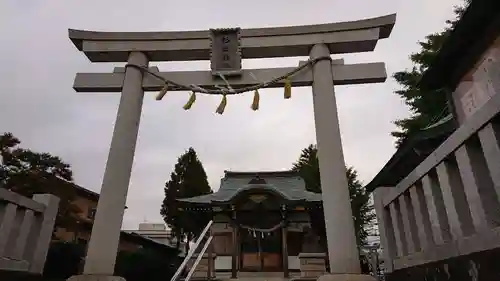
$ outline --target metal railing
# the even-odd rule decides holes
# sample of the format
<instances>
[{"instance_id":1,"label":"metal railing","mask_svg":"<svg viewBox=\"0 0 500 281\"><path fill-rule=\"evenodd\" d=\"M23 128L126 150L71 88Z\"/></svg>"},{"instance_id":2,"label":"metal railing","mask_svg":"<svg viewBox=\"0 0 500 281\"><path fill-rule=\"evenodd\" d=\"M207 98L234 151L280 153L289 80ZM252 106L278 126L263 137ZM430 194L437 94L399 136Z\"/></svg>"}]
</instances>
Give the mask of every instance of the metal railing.
<instances>
[{"instance_id":1,"label":"metal railing","mask_svg":"<svg viewBox=\"0 0 500 281\"><path fill-rule=\"evenodd\" d=\"M189 281L197 267L207 249L211 242L213 238L213 236L209 236L203 247L201 251L198 255L193 265L187 275L184 281ZM209 272L210 274L210 269ZM210 261L209 262L210 264Z\"/></svg>"},{"instance_id":2,"label":"metal railing","mask_svg":"<svg viewBox=\"0 0 500 281\"><path fill-rule=\"evenodd\" d=\"M200 245L213 223L212 219L207 224L193 246L189 251L181 264L173 276L170 281L177 281L179 277L187 265L189 261ZM202 249L190 270L184 281L189 281L195 270L198 264L201 260L204 254L212 240L214 236L209 236L205 242Z\"/></svg>"}]
</instances>

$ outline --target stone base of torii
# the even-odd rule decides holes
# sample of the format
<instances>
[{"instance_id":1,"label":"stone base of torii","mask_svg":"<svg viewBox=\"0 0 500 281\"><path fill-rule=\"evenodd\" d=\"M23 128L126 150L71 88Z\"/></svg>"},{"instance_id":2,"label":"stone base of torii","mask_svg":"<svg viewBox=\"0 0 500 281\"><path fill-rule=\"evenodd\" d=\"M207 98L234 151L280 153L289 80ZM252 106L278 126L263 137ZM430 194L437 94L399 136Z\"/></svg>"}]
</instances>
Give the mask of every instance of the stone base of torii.
<instances>
[{"instance_id":1,"label":"stone base of torii","mask_svg":"<svg viewBox=\"0 0 500 281\"><path fill-rule=\"evenodd\" d=\"M148 66L151 61L166 61L209 60L214 52L209 31L169 32L97 32L69 30L69 36L77 48L93 62L126 62L130 65L142 67L146 72L137 67L118 68L112 73L78 73L75 80L74 89L79 92L122 92L97 210L87 253L83 275L70 277L70 281L121 281L125 279L113 275L136 143L145 91L158 91L165 87L169 90L183 90L171 85L167 85L148 71L181 84L194 85L211 90L224 83L208 71L159 72L157 68ZM374 280L371 276L360 275L359 253L354 232L339 125L334 86L341 85L384 82L387 78L384 63L372 63L345 65L342 60L321 60L290 77L288 81L265 84L262 88L283 87L285 82L295 86L312 86L314 113L324 207L330 269L331 274L320 277L320 281L355 281ZM373 51L378 40L389 37L395 22L395 15L357 21L305 26L255 29L242 29L238 35L239 45L237 51L240 59L299 56L308 56L313 59L334 54ZM276 78L288 72L290 68L240 70L238 76L226 78L235 89Z\"/></svg>"}]
</instances>

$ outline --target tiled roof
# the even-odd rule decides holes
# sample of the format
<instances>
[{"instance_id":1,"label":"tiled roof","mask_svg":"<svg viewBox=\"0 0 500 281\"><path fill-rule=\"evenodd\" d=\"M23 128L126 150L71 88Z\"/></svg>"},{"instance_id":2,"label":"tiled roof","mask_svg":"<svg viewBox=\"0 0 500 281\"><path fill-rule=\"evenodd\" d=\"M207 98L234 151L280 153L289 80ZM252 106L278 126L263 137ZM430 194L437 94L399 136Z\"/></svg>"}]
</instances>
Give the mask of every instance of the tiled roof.
<instances>
[{"instance_id":1,"label":"tiled roof","mask_svg":"<svg viewBox=\"0 0 500 281\"><path fill-rule=\"evenodd\" d=\"M89 199L97 202L99 199L99 193L93 191L85 188L76 184L75 183L64 179L60 177L56 177L58 180L64 183L69 185L73 188L74 188L77 193L79 196L83 196ZM126 207L125 205L125 209L128 209L127 205Z\"/></svg>"},{"instance_id":2,"label":"tiled roof","mask_svg":"<svg viewBox=\"0 0 500 281\"><path fill-rule=\"evenodd\" d=\"M125 231L121 230L120 235L123 239L126 239L136 243L143 246L148 246L159 249L168 250L173 250L177 251L177 250L174 246L162 243L150 238L134 232L130 231Z\"/></svg>"},{"instance_id":3,"label":"tiled roof","mask_svg":"<svg viewBox=\"0 0 500 281\"><path fill-rule=\"evenodd\" d=\"M404 141L393 155L379 172L365 187L368 192L371 192L379 186L394 186L405 177L416 167L445 140L451 135L456 128L452 115L450 114L433 124L423 129L418 133Z\"/></svg>"},{"instance_id":4,"label":"tiled roof","mask_svg":"<svg viewBox=\"0 0 500 281\"><path fill-rule=\"evenodd\" d=\"M144 247L149 247L154 248L158 250L176 250L176 248L170 245L158 242L150 238L139 234L132 231L122 230L120 232L120 239L123 239L135 244L140 245ZM80 226L89 231L92 231L93 222L89 221L81 221Z\"/></svg>"},{"instance_id":5,"label":"tiled roof","mask_svg":"<svg viewBox=\"0 0 500 281\"><path fill-rule=\"evenodd\" d=\"M292 201L300 201L302 200L314 202L321 202L321 194L317 194L306 190L304 180L296 173L289 171L267 172L235 172L225 171L225 177L221 179L221 185L218 191L214 193L190 198L180 199L179 201L190 203L206 204L220 202L227 202L231 200L238 194L242 192L254 189L267 190L278 194L287 200ZM249 182L256 178L263 179L266 183L249 184Z\"/></svg>"},{"instance_id":6,"label":"tiled roof","mask_svg":"<svg viewBox=\"0 0 500 281\"><path fill-rule=\"evenodd\" d=\"M420 82L420 87L428 90L444 88L450 88L452 91L463 77L498 37L500 28L500 1L496 0L484 0L480 1L471 1L462 17L451 32L449 36L430 66L423 76Z\"/></svg>"}]
</instances>

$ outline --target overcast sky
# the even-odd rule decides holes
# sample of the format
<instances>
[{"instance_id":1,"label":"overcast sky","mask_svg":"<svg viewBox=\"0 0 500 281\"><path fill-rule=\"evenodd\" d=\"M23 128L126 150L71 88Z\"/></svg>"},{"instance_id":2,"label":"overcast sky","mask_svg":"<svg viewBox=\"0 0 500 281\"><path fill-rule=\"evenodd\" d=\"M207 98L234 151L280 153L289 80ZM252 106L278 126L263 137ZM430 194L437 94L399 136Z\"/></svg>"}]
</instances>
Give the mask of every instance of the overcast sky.
<instances>
[{"instance_id":1,"label":"overcast sky","mask_svg":"<svg viewBox=\"0 0 500 281\"><path fill-rule=\"evenodd\" d=\"M385 61L389 75L411 66L408 56L419 49L416 42L428 34L442 30L445 20L452 16L452 7L461 0L309 0L239 1L105 0L72 1L68 0L1 0L0 5L0 133L9 131L22 140L23 147L58 155L72 166L77 184L99 193L119 99L118 93L86 94L73 92L72 84L76 72L111 72L116 64L93 64L71 44L67 34L67 28L108 31L154 31L193 30L223 27L240 27L245 28L327 23L362 19L397 13L397 22L391 37L380 41L374 52L343 56L346 63ZM146 95L132 176L123 228L134 229L141 221L161 222L159 211L163 195L163 187L179 155L190 146L194 147L203 163L213 189L217 189L224 170L288 170L304 148L315 140L311 90L307 88L295 88L291 100L283 100L282 90L262 90L260 111L250 111L252 94L229 98L226 112L221 116L214 113L219 102L218 98L200 96L190 111L181 109L190 94L183 92L170 93L160 102L155 101L153 92ZM390 78L386 83L336 87L343 144L347 164L355 167L364 183L372 179L394 152L394 140L389 133L396 128L391 121L409 115L406 105L392 92L399 86ZM243 61L244 68L296 66L300 58ZM209 62L159 63L161 71L209 69Z\"/></svg>"}]
</instances>

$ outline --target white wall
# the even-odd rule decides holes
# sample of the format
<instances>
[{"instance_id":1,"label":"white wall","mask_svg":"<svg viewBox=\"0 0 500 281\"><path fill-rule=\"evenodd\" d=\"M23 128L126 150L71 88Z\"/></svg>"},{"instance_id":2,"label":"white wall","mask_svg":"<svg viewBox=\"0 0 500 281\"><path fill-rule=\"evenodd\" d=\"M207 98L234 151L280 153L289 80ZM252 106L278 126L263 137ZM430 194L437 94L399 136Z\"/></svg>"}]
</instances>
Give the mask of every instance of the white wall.
<instances>
[{"instance_id":1,"label":"white wall","mask_svg":"<svg viewBox=\"0 0 500 281\"><path fill-rule=\"evenodd\" d=\"M217 256L215 260L215 270L231 270L232 268L232 257L230 256Z\"/></svg>"},{"instance_id":2,"label":"white wall","mask_svg":"<svg viewBox=\"0 0 500 281\"><path fill-rule=\"evenodd\" d=\"M289 269L298 270L300 269L300 261L298 256L289 256L288 259L288 265Z\"/></svg>"}]
</instances>

